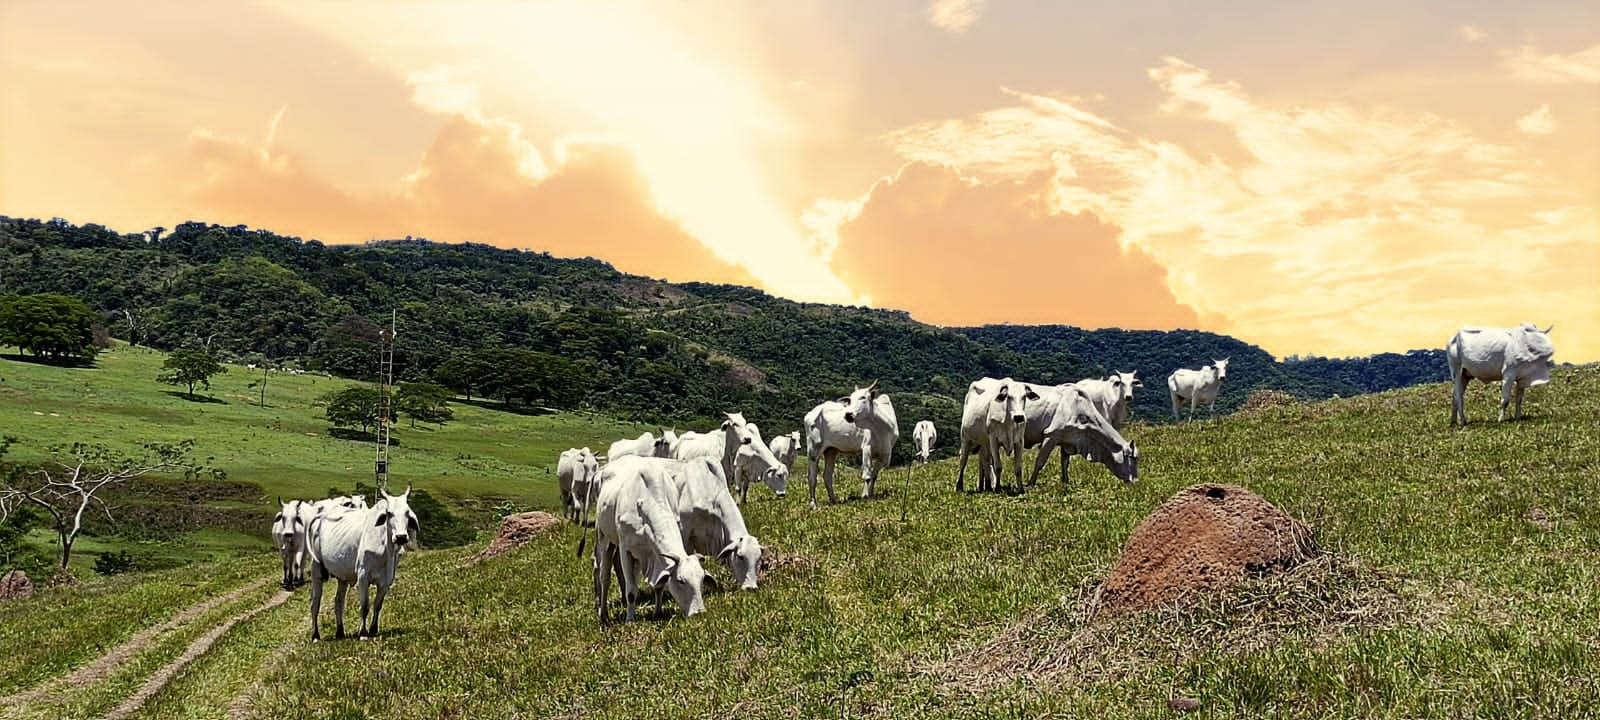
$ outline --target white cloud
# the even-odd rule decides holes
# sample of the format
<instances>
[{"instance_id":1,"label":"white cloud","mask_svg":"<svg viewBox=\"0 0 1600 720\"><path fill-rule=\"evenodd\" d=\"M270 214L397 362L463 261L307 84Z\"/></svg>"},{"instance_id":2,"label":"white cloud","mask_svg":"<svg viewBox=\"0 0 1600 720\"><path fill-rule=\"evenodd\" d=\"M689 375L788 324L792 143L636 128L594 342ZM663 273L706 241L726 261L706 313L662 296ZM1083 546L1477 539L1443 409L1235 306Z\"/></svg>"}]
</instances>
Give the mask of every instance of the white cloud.
<instances>
[{"instance_id":1,"label":"white cloud","mask_svg":"<svg viewBox=\"0 0 1600 720\"><path fill-rule=\"evenodd\" d=\"M1571 54L1544 53L1532 46L1524 45L1515 50L1502 50L1502 66L1518 79L1530 82L1544 84L1585 83L1600 83L1600 44Z\"/></svg>"},{"instance_id":2,"label":"white cloud","mask_svg":"<svg viewBox=\"0 0 1600 720\"><path fill-rule=\"evenodd\" d=\"M951 33L961 34L977 23L983 13L986 0L936 0L928 9L928 20L934 26Z\"/></svg>"},{"instance_id":3,"label":"white cloud","mask_svg":"<svg viewBox=\"0 0 1600 720\"><path fill-rule=\"evenodd\" d=\"M1176 299L1207 313L1225 313L1244 337L1274 347L1303 349L1314 342L1322 354L1354 354L1433 345L1440 326L1468 321L1476 280L1518 271L1523 279L1514 305L1523 312L1554 309L1555 295L1573 286L1553 279L1600 260L1592 207L1587 214L1568 210L1581 193L1538 173L1538 163L1518 149L1492 142L1457 123L1433 114L1337 103L1283 105L1254 98L1236 83L1213 79L1206 70L1170 57L1148 74L1163 91L1164 137L1143 137L1064 101L1006 90L1013 103L972 116L913 125L887 133L885 140L905 158L953 165L993 182L1053 167L1061 211L1089 211L1123 228L1122 241L1150 251L1166 268ZM1185 126L1200 131L1223 127L1245 152L1225 158L1195 150ZM1584 313L1583 307L1566 307L1569 316Z\"/></svg>"},{"instance_id":4,"label":"white cloud","mask_svg":"<svg viewBox=\"0 0 1600 720\"><path fill-rule=\"evenodd\" d=\"M1459 37L1468 42L1476 42L1486 38L1488 35L1482 30L1470 24L1461 26L1456 30Z\"/></svg>"},{"instance_id":5,"label":"white cloud","mask_svg":"<svg viewBox=\"0 0 1600 720\"><path fill-rule=\"evenodd\" d=\"M1549 135L1554 133L1556 129L1556 124L1548 105L1545 104L1517 120L1516 124L1519 130L1530 135Z\"/></svg>"}]
</instances>

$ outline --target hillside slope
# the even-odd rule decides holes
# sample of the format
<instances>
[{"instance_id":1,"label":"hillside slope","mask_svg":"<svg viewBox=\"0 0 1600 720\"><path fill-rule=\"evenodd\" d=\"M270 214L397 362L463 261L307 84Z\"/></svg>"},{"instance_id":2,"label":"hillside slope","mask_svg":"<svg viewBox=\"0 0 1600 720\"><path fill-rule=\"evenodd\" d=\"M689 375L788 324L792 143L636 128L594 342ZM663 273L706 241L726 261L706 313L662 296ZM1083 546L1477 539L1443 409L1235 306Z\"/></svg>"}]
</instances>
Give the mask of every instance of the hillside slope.
<instances>
[{"instance_id":1,"label":"hillside slope","mask_svg":"<svg viewBox=\"0 0 1600 720\"><path fill-rule=\"evenodd\" d=\"M280 717L314 708L325 716L408 718L467 717L1081 717L1170 718L1169 697L1194 697L1207 717L1588 717L1600 692L1600 487L1600 368L1558 369L1552 383L1531 393L1525 422L1488 423L1497 398L1479 386L1471 396L1472 427L1448 427L1448 389L1438 384L1344 400L1272 408L1190 425L1134 428L1142 453L1142 482L1120 485L1101 468L1074 461L1070 487L1048 480L1019 497L954 493L954 464L894 470L879 483L885 497L808 510L794 487L786 500L755 492L745 517L771 553L773 564L758 592L712 594L706 615L600 627L593 613L587 559L572 557L579 531L572 527L509 555L473 564L468 550L409 554L385 610L386 636L376 641L307 643L304 594L241 624L135 717ZM1138 520L1178 490L1201 481L1242 484L1313 525L1325 558L1288 575L1257 578L1229 597L1120 621L1088 617L1085 604ZM0 606L0 627L29 626L48 601ZM45 677L0 663L0 688L27 688ZM66 637L59 652L81 657L86 638ZM2 717L40 717L30 708L12 708Z\"/></svg>"},{"instance_id":2,"label":"hillside slope","mask_svg":"<svg viewBox=\"0 0 1600 720\"><path fill-rule=\"evenodd\" d=\"M356 246L329 246L256 229L189 223L147 234L119 234L102 226L0 218L0 292L61 292L81 297L103 314L116 337L165 349L203 342L241 359L299 363L349 377L371 376L378 319L398 314L397 366L403 379L425 379L452 356L478 349L527 348L576 361L585 375L585 406L622 417L653 422L703 422L734 406L764 425L798 416L818 402L875 379L888 391L929 397L926 414L953 427L955 416L933 397L960 400L969 381L985 374L1053 383L1070 381L1115 368L1137 367L1152 389L1137 405L1141 419L1162 422L1166 374L1177 367L1197 366L1211 350L1235 355L1235 381L1226 384L1221 408L1232 410L1251 387L1272 387L1309 398L1384 389L1427 377L1411 371L1361 385L1335 378L1349 369L1339 360L1316 366L1283 366L1255 346L1208 333L1087 331L1070 328L984 328L959 332L916 322L903 312L791 302L748 288L697 283L673 284L621 273L596 260L409 239ZM1427 363L1402 356L1403 364Z\"/></svg>"}]
</instances>

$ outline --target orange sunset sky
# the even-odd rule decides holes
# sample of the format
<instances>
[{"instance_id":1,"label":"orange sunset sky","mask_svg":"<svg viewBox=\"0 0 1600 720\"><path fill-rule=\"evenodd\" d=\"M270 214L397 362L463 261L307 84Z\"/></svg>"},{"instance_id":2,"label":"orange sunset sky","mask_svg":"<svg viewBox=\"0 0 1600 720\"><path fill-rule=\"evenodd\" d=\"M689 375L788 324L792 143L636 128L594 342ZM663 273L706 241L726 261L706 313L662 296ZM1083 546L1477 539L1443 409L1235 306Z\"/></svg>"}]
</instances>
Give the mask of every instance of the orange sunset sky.
<instances>
[{"instance_id":1,"label":"orange sunset sky","mask_svg":"<svg viewBox=\"0 0 1600 720\"><path fill-rule=\"evenodd\" d=\"M1349 0L1091 3L993 0L546 2L107 2L0 0L0 214L101 223L126 233L191 220L255 226L336 244L409 235L605 259L624 271L671 279L744 282L793 299L898 307L931 324L1050 323L1144 329L1198 328L1231 334L1279 354L1353 355L1441 346L1459 324L1555 323L1556 360L1600 361L1600 14L1592 0L1489 3Z\"/></svg>"}]
</instances>

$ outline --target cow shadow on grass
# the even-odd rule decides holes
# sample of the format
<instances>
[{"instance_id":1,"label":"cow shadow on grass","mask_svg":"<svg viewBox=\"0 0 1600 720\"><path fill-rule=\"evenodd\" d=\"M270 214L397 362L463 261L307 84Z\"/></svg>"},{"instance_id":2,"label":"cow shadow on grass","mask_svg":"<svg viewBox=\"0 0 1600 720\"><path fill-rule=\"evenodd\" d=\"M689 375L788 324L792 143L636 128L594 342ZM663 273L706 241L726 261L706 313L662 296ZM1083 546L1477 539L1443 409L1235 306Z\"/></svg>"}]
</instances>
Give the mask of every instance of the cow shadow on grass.
<instances>
[{"instance_id":1,"label":"cow shadow on grass","mask_svg":"<svg viewBox=\"0 0 1600 720\"><path fill-rule=\"evenodd\" d=\"M207 395L197 395L191 396L183 391L169 390L167 391L162 391L163 394L189 402L204 404L229 404L224 400Z\"/></svg>"}]
</instances>

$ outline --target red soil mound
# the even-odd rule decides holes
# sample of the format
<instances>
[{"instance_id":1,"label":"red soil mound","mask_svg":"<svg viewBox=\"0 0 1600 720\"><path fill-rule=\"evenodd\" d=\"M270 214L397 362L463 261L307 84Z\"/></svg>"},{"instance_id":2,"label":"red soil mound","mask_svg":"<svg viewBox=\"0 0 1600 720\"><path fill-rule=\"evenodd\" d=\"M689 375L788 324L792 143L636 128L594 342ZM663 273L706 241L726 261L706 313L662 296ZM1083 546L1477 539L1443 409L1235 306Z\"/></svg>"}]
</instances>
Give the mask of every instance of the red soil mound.
<instances>
[{"instance_id":1,"label":"red soil mound","mask_svg":"<svg viewBox=\"0 0 1600 720\"><path fill-rule=\"evenodd\" d=\"M1155 607L1199 593L1226 589L1248 575L1285 569L1317 553L1307 526L1253 493L1238 486L1207 484L1184 489L1157 509L1135 529L1100 591L1100 609L1115 614Z\"/></svg>"},{"instance_id":2,"label":"red soil mound","mask_svg":"<svg viewBox=\"0 0 1600 720\"><path fill-rule=\"evenodd\" d=\"M479 553L477 558L481 559L498 556L520 547L537 537L546 534L565 521L548 513L537 511L532 511L512 515L505 517L497 534L485 550Z\"/></svg>"}]
</instances>

